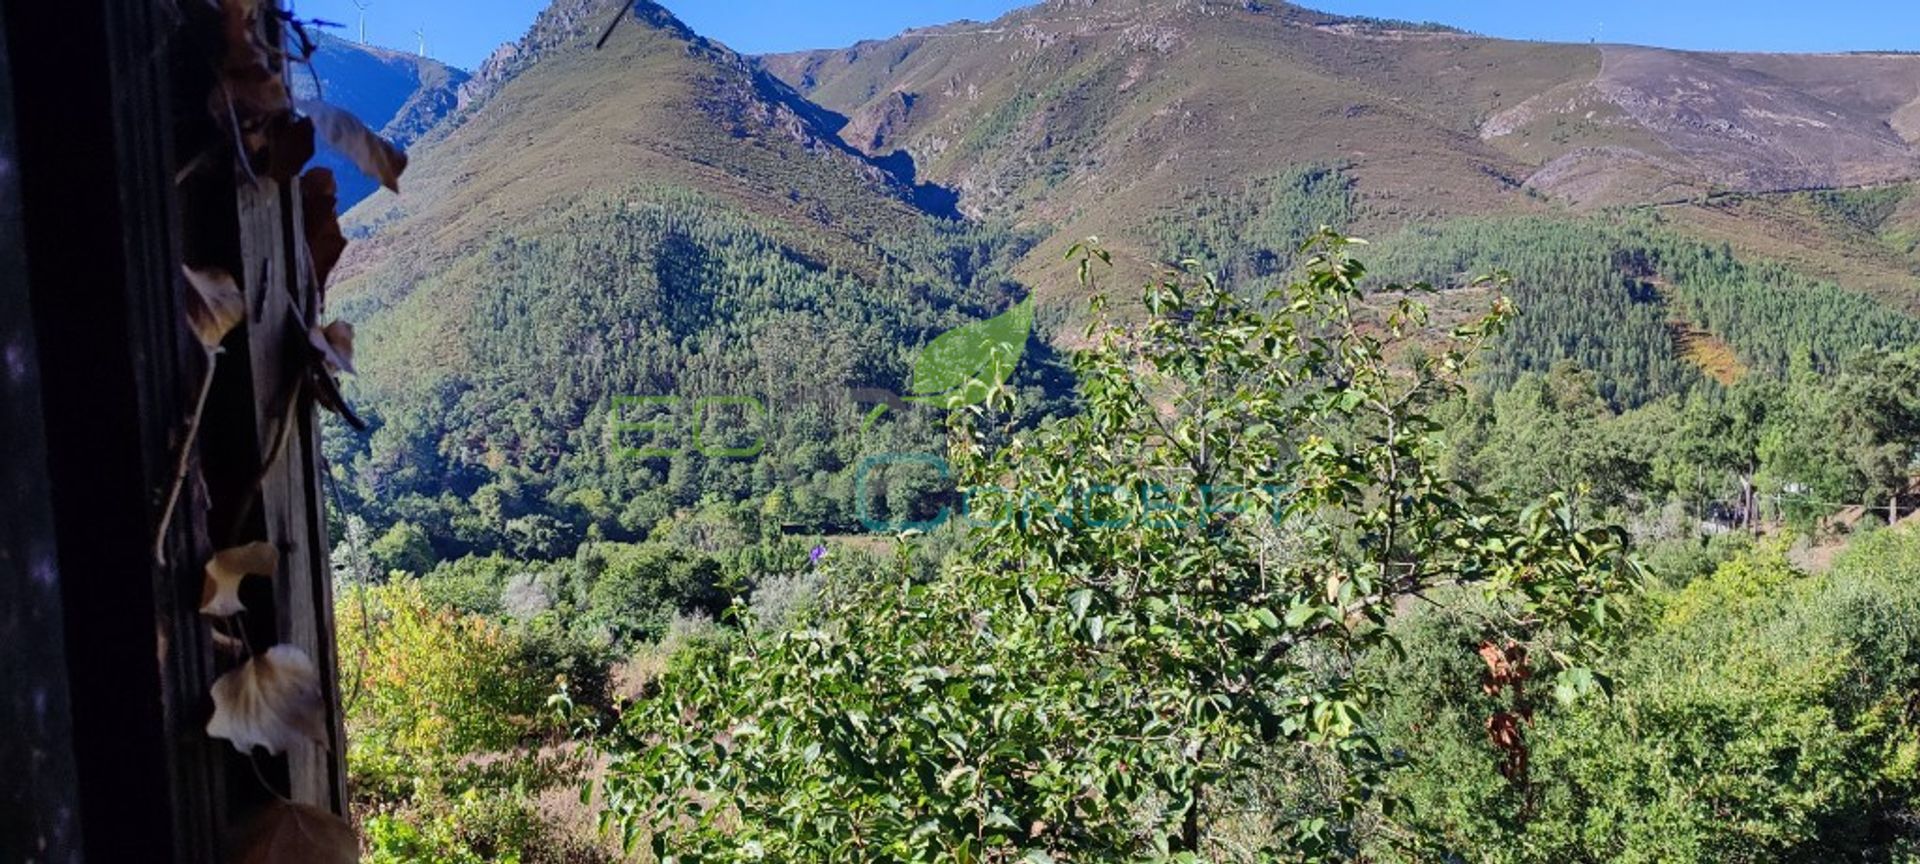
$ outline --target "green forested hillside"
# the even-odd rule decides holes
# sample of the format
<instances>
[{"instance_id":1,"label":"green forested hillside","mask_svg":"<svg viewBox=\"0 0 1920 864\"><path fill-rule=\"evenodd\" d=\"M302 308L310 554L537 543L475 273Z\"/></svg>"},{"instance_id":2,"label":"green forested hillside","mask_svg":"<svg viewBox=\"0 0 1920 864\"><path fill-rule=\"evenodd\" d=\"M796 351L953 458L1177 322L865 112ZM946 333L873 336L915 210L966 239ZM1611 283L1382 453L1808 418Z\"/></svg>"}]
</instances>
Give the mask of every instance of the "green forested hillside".
<instances>
[{"instance_id":1,"label":"green forested hillside","mask_svg":"<svg viewBox=\"0 0 1920 864\"><path fill-rule=\"evenodd\" d=\"M1796 361L1822 372L1836 372L1861 352L1920 341L1920 319L1839 286L1699 240L1659 212L1611 211L1592 214L1486 216L1418 223L1379 239L1369 252L1374 275L1389 283L1424 283L1462 296L1442 306L1476 303L1486 295L1475 283L1497 274L1522 313L1495 347L1487 371L1489 386L1501 390L1526 372L1545 372L1566 361L1596 373L1603 397L1616 406L1633 407L1664 396L1685 394L1711 377L1695 349L1703 342L1727 346L1739 370L1781 379ZM1157 216L1151 230L1162 262L1191 258L1249 296L1282 284L1293 275L1300 240L1322 225L1344 225L1355 217L1357 183L1344 169L1323 166L1299 168L1250 182L1238 193L1193 192ZM1866 195L1835 193L1818 197L1837 221L1890 220L1902 189Z\"/></svg>"},{"instance_id":2,"label":"green forested hillside","mask_svg":"<svg viewBox=\"0 0 1920 864\"><path fill-rule=\"evenodd\" d=\"M1240 159L1233 148L1264 136L1245 124L1204 162L1189 154L1240 108L1195 112L1191 98L1248 83L1240 62L1195 54L1191 41L1234 20L1108 2L1096 20L1162 27L1083 53L1038 51L1013 66L1046 86L996 77L978 106L987 113L926 153L931 96L900 97L897 116L840 118L650 3L638 7L595 49L605 3L569 0L546 11L516 50L477 74L469 105L422 140L405 197L378 196L349 220L362 238L342 264L334 302L363 328L358 398L377 419L377 431L334 450L362 512L381 533L406 523L444 554L499 550L525 555L562 555L588 535L640 539L665 519L711 498L794 530L855 531L865 515L901 517L938 510L941 482L903 469L874 471L875 487L858 494L860 462L879 453L939 451L933 425L896 411L856 443L867 412L852 390L903 390L913 352L937 334L1039 292L1046 321L1075 323L1081 303L1046 266L1066 225L1096 229L1135 261L1199 258L1235 288L1258 293L1291 275L1298 241L1322 225L1381 225L1375 266L1386 278L1456 287L1472 276L1502 268L1523 314L1494 349L1487 380L1495 388L1568 360L1594 371L1607 402L1625 408L1754 372L1777 378L1802 357L1816 370L1836 370L1856 351L1912 338L1912 321L1852 292L1690 237L1701 232L1684 217L1572 213L1503 184L1502 157L1459 135L1471 116L1504 103L1488 87L1550 85L1585 49L1550 50L1285 10L1233 35L1282 45L1289 89L1306 102L1258 112L1262 124L1294 117L1327 99L1348 106L1302 148ZM688 452L699 399L751 396L771 417L703 417L767 448L755 458L616 458L615 398L679 398L678 407L643 407L644 423L671 412ZM1419 113L1389 112L1362 97L1402 91L1407 81L1364 79L1352 93L1327 76L1347 50L1431 72L1437 55L1513 60L1498 81L1474 76L1452 82ZM864 104L880 86L860 58L815 58L800 81L792 61L765 63L831 104ZM1889 191L1809 198L1825 220L1899 241L1905 198ZM1135 138L1123 155L1182 167L1139 187L1100 179L1126 177L1112 128L1178 108L1206 126L1170 138ZM996 52L963 28L907 50L898 80L919 81L933 57L973 65ZM1006 205L1008 219L952 221L928 178L947 180L966 208ZM1359 157L1332 146L1355 136L1413 147L1403 158ZM878 162L841 139L859 132L907 145ZM1067 384L1038 351L1024 378L1061 395ZM1015 16L1049 33L1066 11L1048 6ZM1092 187L1113 193L1097 207L1071 203ZM1432 217L1475 208L1529 214ZM1492 198L1465 191L1486 182L1502 190ZM1403 32L1405 46L1368 38ZM1457 171L1462 153L1485 170Z\"/></svg>"},{"instance_id":3,"label":"green forested hillside","mask_svg":"<svg viewBox=\"0 0 1920 864\"><path fill-rule=\"evenodd\" d=\"M1290 274L1302 242L1321 227L1348 225L1354 220L1355 197L1353 177L1340 169L1311 165L1251 181L1238 193L1226 194L1205 190L1191 192L1177 205L1158 215L1152 228L1159 242L1158 259L1167 263L1196 260L1228 282L1249 291L1268 286Z\"/></svg>"},{"instance_id":4,"label":"green forested hillside","mask_svg":"<svg viewBox=\"0 0 1920 864\"><path fill-rule=\"evenodd\" d=\"M376 428L334 451L364 514L381 524L412 523L445 556L498 549L531 558L565 555L586 536L642 538L676 511L706 502L751 503L776 532L783 526L817 532L860 530L862 507L883 523L913 513L935 489L896 492L876 473L864 503L855 501L856 469L865 456L938 450L937 426L922 415L902 414L863 435L862 419L875 405L856 396L862 388L905 394L910 356L935 334L1010 306L1022 291L1003 274L1029 243L1013 232L926 219L874 241L875 278L822 266L796 255L751 218L697 193L656 186L584 200L538 233L492 237L469 256L489 277L463 286L459 310L419 307L446 294L433 278L363 328L365 376L355 392L368 406ZM1040 351L1023 380L1038 384L1029 409L1037 416L1067 385ZM653 407L614 404L626 397L673 401ZM440 327L459 334L453 345L433 345ZM752 401L699 409L704 397ZM409 359L434 355L431 367Z\"/></svg>"},{"instance_id":5,"label":"green forested hillside","mask_svg":"<svg viewBox=\"0 0 1920 864\"><path fill-rule=\"evenodd\" d=\"M1495 350L1491 370L1496 387L1510 382L1523 371L1546 371L1562 360L1599 372L1603 394L1614 404L1630 407L1661 396L1683 393L1704 379L1684 355L1679 335L1694 328L1728 344L1746 367L1777 378L1802 359L1819 371L1836 371L1861 351L1910 344L1920 336L1920 320L1828 283L1819 282L1777 265L1756 263L1688 238L1657 219L1625 215L1589 218L1502 218L1463 220L1414 227L1381 242L1375 271L1389 280L1454 285L1501 270L1512 279L1509 290L1523 313Z\"/></svg>"},{"instance_id":6,"label":"green forested hillside","mask_svg":"<svg viewBox=\"0 0 1920 864\"><path fill-rule=\"evenodd\" d=\"M831 117L723 47L695 35L657 5L637 5L600 49L594 46L614 3L566 2L547 10L509 60L478 72L475 101L420 142L405 196L379 196L354 212L348 228L368 235L351 246L333 293L335 307L360 325L361 376L352 394L376 421L371 434L334 441L334 462L374 531L425 536L442 557L497 550L534 558L567 554L587 537L642 538L674 514L715 503L747 513L773 530L848 531L931 507L937 479L877 469L857 491L864 455L927 451L939 438L928 417L896 411L864 437L860 426L878 394L904 393L909 359L933 335L1005 309L1027 294L1006 272L1034 244L1030 231L958 221L921 208L913 185L836 141ZM616 408L627 425L669 423L666 433L612 429ZM1023 381L1047 381L1043 348ZM754 449L753 456L703 456L701 451ZM673 456L644 457L656 438ZM1064 379L1053 372L1050 393L1065 393Z\"/></svg>"}]
</instances>

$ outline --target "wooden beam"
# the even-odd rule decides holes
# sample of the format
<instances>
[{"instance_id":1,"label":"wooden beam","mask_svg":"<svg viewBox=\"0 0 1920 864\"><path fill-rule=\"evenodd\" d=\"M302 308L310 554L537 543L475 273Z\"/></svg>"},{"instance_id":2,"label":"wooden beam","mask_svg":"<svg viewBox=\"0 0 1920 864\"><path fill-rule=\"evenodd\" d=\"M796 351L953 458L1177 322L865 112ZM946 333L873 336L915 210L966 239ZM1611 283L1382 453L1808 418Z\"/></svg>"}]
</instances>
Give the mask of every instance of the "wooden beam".
<instances>
[{"instance_id":1,"label":"wooden beam","mask_svg":"<svg viewBox=\"0 0 1920 864\"><path fill-rule=\"evenodd\" d=\"M63 608L81 822L90 826L81 843L87 860L212 861L217 854L219 781L210 768L212 749L198 729L206 662L191 615L194 591L175 569L157 567L150 549L158 490L165 487L192 358L181 349L169 143L173 117L165 41L154 38L171 30L158 3L90 0L56 4L8 0L4 10L13 78L30 291L42 379L42 407ZM190 552L192 519L180 519L167 547L176 563Z\"/></svg>"},{"instance_id":2,"label":"wooden beam","mask_svg":"<svg viewBox=\"0 0 1920 864\"><path fill-rule=\"evenodd\" d=\"M0 490L10 505L0 560L0 625L44 637L35 679L5 677L6 717L46 704L32 757L0 756L0 769L21 758L49 780L1 818L0 851L62 835L74 858L51 857L51 845L0 860L215 862L253 808L282 794L344 814L347 802L340 717L330 717L331 741L285 757L247 756L205 734L212 682L234 662L215 658L210 622L198 614L202 565L216 548L269 539L286 554L275 580L249 580L247 624L252 645L296 644L317 661L331 704L338 705L321 458L312 401L298 392L307 360L306 321L319 315L301 231L297 193L235 170L232 132L208 111L221 42L218 12L211 6L137 0L1 0L0 85L12 84L16 114L0 132L18 134L18 164L0 163L0 194L19 184L0 211L0 251L10 252L10 227L25 250L0 259L0 377L7 406ZM249 318L224 345L199 438L189 443L184 431L209 361L184 324L182 261L230 269L248 296ZM183 449L193 470L154 560L153 537ZM16 346L39 376L8 375ZM22 279L4 272L24 259Z\"/></svg>"},{"instance_id":3,"label":"wooden beam","mask_svg":"<svg viewBox=\"0 0 1920 864\"><path fill-rule=\"evenodd\" d=\"M80 862L79 786L73 750L64 640L64 610L51 507L36 344L24 261L25 241L20 202L10 66L4 36L0 35L0 438L11 457L0 461L0 640L9 653L0 667L0 719L10 739L0 750L0 775L7 778L0 791L0 861ZM0 15L0 34L6 33L5 18Z\"/></svg>"}]
</instances>

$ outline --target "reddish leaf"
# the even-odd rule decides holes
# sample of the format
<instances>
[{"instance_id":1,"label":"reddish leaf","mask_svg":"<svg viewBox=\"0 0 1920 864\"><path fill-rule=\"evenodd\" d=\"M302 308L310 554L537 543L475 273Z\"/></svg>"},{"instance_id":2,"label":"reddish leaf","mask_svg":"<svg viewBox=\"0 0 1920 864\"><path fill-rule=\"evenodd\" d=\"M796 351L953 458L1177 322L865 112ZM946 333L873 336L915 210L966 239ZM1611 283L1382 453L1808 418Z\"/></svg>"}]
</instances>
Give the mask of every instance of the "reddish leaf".
<instances>
[{"instance_id":1,"label":"reddish leaf","mask_svg":"<svg viewBox=\"0 0 1920 864\"><path fill-rule=\"evenodd\" d=\"M339 225L337 213L338 204L336 179L330 169L316 167L302 175L300 182L304 231L317 285L324 291L331 273L339 260L347 244Z\"/></svg>"},{"instance_id":2,"label":"reddish leaf","mask_svg":"<svg viewBox=\"0 0 1920 864\"><path fill-rule=\"evenodd\" d=\"M1528 679L1532 673L1528 663L1526 646L1511 641L1503 648L1489 641L1483 641L1476 650L1488 667L1488 671L1483 680L1483 691L1494 696L1507 687L1516 687Z\"/></svg>"},{"instance_id":3,"label":"reddish leaf","mask_svg":"<svg viewBox=\"0 0 1920 864\"><path fill-rule=\"evenodd\" d=\"M254 0L221 0L224 39L226 51L218 87L212 97L215 117L226 117L230 112L246 128L257 128L254 122L286 111L293 104L284 82L276 70L273 51L262 35L258 24L259 4Z\"/></svg>"},{"instance_id":4,"label":"reddish leaf","mask_svg":"<svg viewBox=\"0 0 1920 864\"><path fill-rule=\"evenodd\" d=\"M359 859L359 843L353 828L335 814L312 806L288 801L274 801L249 823L244 839L232 859L238 864L355 864Z\"/></svg>"}]
</instances>

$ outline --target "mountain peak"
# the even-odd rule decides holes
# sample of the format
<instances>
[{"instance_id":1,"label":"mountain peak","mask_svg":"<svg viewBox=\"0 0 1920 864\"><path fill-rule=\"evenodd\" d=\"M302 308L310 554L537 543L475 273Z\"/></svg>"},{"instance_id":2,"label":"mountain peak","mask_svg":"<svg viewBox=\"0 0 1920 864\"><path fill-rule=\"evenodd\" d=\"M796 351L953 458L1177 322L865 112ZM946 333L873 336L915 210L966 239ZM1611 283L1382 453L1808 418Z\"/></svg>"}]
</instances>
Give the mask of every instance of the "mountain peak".
<instances>
[{"instance_id":1,"label":"mountain peak","mask_svg":"<svg viewBox=\"0 0 1920 864\"><path fill-rule=\"evenodd\" d=\"M526 33L516 41L502 44L483 62L460 92L461 109L477 103L532 65L546 57L571 50L591 50L598 38L610 25L617 28L640 27L665 33L676 39L702 45L711 44L691 30L667 9L651 0L555 0L535 18ZM628 7L617 24L614 16L621 5Z\"/></svg>"},{"instance_id":2,"label":"mountain peak","mask_svg":"<svg viewBox=\"0 0 1920 864\"><path fill-rule=\"evenodd\" d=\"M930 191L917 189L902 166L882 165L846 145L837 134L846 120L813 104L747 58L694 33L657 3L615 0L558 0L539 16L527 34L489 59L462 90L460 109L419 146L408 195L356 210L353 224L385 226L342 265L344 285L361 262L378 256L377 243L408 244L410 237L429 231L455 251L489 232L489 215L559 212L581 195L645 183L676 187L786 222L816 224L812 243L845 258L880 227L915 218Z\"/></svg>"}]
</instances>

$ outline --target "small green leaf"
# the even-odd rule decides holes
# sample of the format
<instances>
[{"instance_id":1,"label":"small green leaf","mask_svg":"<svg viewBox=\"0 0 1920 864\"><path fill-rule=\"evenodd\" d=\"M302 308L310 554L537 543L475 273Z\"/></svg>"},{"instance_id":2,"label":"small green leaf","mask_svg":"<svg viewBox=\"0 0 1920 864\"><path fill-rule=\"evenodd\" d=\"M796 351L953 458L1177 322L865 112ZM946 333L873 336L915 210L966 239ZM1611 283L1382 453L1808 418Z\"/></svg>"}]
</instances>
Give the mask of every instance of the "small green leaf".
<instances>
[{"instance_id":1,"label":"small green leaf","mask_svg":"<svg viewBox=\"0 0 1920 864\"><path fill-rule=\"evenodd\" d=\"M908 401L936 404L948 408L960 408L984 402L990 390L1004 384L1020 361L1033 326L1035 301L1029 298L1001 315L951 330L936 338L923 349L914 369Z\"/></svg>"},{"instance_id":2,"label":"small green leaf","mask_svg":"<svg viewBox=\"0 0 1920 864\"><path fill-rule=\"evenodd\" d=\"M1590 669L1579 667L1562 670L1556 677L1554 695L1557 701L1564 705L1572 705L1599 687L1594 675Z\"/></svg>"},{"instance_id":3,"label":"small green leaf","mask_svg":"<svg viewBox=\"0 0 1920 864\"><path fill-rule=\"evenodd\" d=\"M1092 591L1088 589L1081 589L1073 592L1068 596L1068 605L1074 621L1078 622L1084 619L1092 599Z\"/></svg>"}]
</instances>

